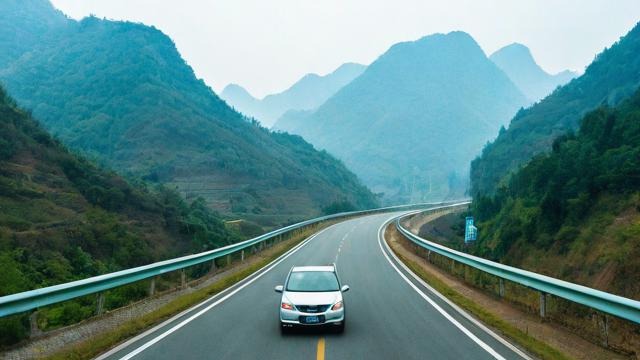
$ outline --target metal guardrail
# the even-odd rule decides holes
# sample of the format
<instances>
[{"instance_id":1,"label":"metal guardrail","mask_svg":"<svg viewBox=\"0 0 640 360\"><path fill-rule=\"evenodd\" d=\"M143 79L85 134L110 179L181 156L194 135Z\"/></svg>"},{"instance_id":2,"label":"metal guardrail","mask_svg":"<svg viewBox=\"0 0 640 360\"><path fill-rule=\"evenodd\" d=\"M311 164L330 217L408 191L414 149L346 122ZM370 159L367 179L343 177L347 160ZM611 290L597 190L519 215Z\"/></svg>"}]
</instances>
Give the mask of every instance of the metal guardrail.
<instances>
[{"instance_id":1,"label":"metal guardrail","mask_svg":"<svg viewBox=\"0 0 640 360\"><path fill-rule=\"evenodd\" d=\"M327 221L342 218L378 213L419 209L446 204L451 202L442 202L438 203L428 203L394 206L368 210L340 213L316 218L291 225L254 238L209 251L158 262L147 265L53 286L28 291L0 297L0 317L24 312L45 306L100 292L136 282L174 271L183 269L222 257L243 250L285 234Z\"/></svg>"},{"instance_id":2,"label":"metal guardrail","mask_svg":"<svg viewBox=\"0 0 640 360\"><path fill-rule=\"evenodd\" d=\"M541 292L541 303L545 294L550 294L636 323L640 323L640 301L627 298L591 288L543 275L502 264L464 253L424 239L414 234L402 226L402 221L413 213L396 218L396 227L408 239L419 246L456 261L493 275L525 286ZM541 304L541 309L545 306Z\"/></svg>"}]
</instances>

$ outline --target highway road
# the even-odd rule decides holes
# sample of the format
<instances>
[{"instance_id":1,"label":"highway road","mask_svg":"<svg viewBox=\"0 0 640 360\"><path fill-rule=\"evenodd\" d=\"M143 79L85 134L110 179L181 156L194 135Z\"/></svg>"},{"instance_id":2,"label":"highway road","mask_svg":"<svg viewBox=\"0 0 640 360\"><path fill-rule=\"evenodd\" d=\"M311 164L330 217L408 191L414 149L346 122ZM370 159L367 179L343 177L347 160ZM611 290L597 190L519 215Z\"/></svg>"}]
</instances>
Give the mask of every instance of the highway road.
<instances>
[{"instance_id":1,"label":"highway road","mask_svg":"<svg viewBox=\"0 0 640 360\"><path fill-rule=\"evenodd\" d=\"M461 313L415 278L399 263L380 240L382 225L400 213L371 215L336 224L318 233L268 267L192 309L123 344L100 357L102 359L457 359L517 359L528 358L521 351ZM337 264L342 283L350 286L351 290L345 294L347 325L343 335L321 330L305 331L281 335L278 320L279 295L273 289L275 285L282 284L290 268L295 265L320 265L333 263Z\"/></svg>"}]
</instances>

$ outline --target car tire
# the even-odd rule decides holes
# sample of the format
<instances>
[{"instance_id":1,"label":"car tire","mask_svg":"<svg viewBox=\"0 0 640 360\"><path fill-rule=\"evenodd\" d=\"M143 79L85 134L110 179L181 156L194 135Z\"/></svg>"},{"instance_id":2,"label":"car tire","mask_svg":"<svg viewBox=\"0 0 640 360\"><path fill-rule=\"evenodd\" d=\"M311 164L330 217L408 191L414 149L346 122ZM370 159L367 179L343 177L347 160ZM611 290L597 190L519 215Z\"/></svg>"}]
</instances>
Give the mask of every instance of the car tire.
<instances>
[{"instance_id":1,"label":"car tire","mask_svg":"<svg viewBox=\"0 0 640 360\"><path fill-rule=\"evenodd\" d=\"M285 335L289 333L291 328L282 323L280 323L280 328L281 334Z\"/></svg>"},{"instance_id":2,"label":"car tire","mask_svg":"<svg viewBox=\"0 0 640 360\"><path fill-rule=\"evenodd\" d=\"M340 334L344 332L346 323L344 320L340 325L336 326L335 331L336 333Z\"/></svg>"}]
</instances>

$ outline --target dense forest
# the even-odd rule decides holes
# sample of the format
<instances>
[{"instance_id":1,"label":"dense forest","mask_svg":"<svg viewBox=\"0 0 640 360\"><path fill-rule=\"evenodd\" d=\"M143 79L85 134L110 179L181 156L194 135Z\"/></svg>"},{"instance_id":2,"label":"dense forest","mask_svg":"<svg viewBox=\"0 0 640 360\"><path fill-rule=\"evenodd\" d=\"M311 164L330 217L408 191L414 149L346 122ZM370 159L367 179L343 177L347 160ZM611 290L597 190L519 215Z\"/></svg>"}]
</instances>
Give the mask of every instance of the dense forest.
<instances>
[{"instance_id":1,"label":"dense forest","mask_svg":"<svg viewBox=\"0 0 640 360\"><path fill-rule=\"evenodd\" d=\"M640 264L637 260L640 256L640 90L630 98L615 108L605 105L585 115L576 134L570 132L553 141L551 153L538 155L525 166L510 177L509 181L492 196L482 196L474 199L473 212L479 221L480 239L472 249L479 255L556 276L577 281L598 288L634 298L640 297Z\"/></svg>"},{"instance_id":2,"label":"dense forest","mask_svg":"<svg viewBox=\"0 0 640 360\"><path fill-rule=\"evenodd\" d=\"M346 199L360 208L374 206L377 200L343 164L324 152L317 151L300 137L273 133L233 110L202 81L196 78L192 69L180 55L171 39L155 28L135 23L111 21L91 17L78 21L68 19L44 0L35 0L24 8L12 2L0 4L0 13L13 11L14 17L0 17L0 52L12 50L17 57L0 71L0 79L22 107L29 109L46 128L74 150L79 150L88 157L128 176L177 187L188 199L202 196L210 207L229 214L264 221L266 225L273 225L319 214L322 208L334 201ZM26 51L12 35L14 30L48 12L52 26L33 28L35 40Z\"/></svg>"},{"instance_id":3,"label":"dense forest","mask_svg":"<svg viewBox=\"0 0 640 360\"><path fill-rule=\"evenodd\" d=\"M557 89L550 95L538 103L517 113L507 129L502 129L495 141L485 147L480 157L473 161L471 167L471 195L491 194L508 179L508 175L539 153L549 151L555 138L578 128L579 121L585 113L603 104L614 106L632 94L640 85L640 23L618 42L598 55L588 67L583 75L573 80L568 84Z\"/></svg>"},{"instance_id":4,"label":"dense forest","mask_svg":"<svg viewBox=\"0 0 640 360\"><path fill-rule=\"evenodd\" d=\"M144 184L132 185L118 175L100 168L69 151L56 139L47 134L28 112L19 109L11 98L0 87L0 269L0 296L84 278L148 263L162 259L215 248L238 240L238 236L227 231L219 216L209 210L201 198L189 203L176 193L162 187L149 187ZM25 335L27 328L23 318L3 318L0 322L0 344L11 342ZM68 322L84 313L75 307L71 313L62 313L49 317L50 325ZM64 306L79 306L75 302L68 302Z\"/></svg>"}]
</instances>

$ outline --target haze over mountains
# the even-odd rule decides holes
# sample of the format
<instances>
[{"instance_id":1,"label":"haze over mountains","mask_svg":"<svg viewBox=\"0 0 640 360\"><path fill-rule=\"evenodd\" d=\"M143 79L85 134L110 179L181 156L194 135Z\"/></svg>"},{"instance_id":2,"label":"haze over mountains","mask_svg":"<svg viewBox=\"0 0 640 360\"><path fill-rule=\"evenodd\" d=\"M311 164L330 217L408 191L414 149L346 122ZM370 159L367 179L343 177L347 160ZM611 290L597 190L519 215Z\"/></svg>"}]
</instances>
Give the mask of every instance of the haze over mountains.
<instances>
[{"instance_id":1,"label":"haze over mountains","mask_svg":"<svg viewBox=\"0 0 640 360\"><path fill-rule=\"evenodd\" d=\"M354 63L345 63L331 73L324 76L320 76L316 74L307 74L286 90L276 94L271 94L260 100L253 97L247 90L236 84L227 85L220 96L237 110L247 116L255 118L264 126L270 127L284 114L288 111L313 110L323 103L340 89L362 73L367 66Z\"/></svg>"},{"instance_id":2,"label":"haze over mountains","mask_svg":"<svg viewBox=\"0 0 640 360\"><path fill-rule=\"evenodd\" d=\"M494 62L500 69L504 71L515 84L527 97L532 102L536 102L548 95L557 87L566 83L576 76L573 72L566 70L554 75L545 72L535 61L529 49L522 44L514 43L498 50L490 56L490 60Z\"/></svg>"},{"instance_id":3,"label":"haze over mountains","mask_svg":"<svg viewBox=\"0 0 640 360\"><path fill-rule=\"evenodd\" d=\"M268 220L276 216L282 221L312 216L334 201L346 200L361 208L375 205L375 198L342 164L326 153L318 151L299 137L273 133L248 120L232 109L197 78L182 58L169 38L155 28L133 23L102 20L92 17L77 21L70 20L44 0L28 2L11 1L0 4L0 14L13 14L0 18L0 54L14 54L4 59L8 64L0 68L0 79L21 106L32 110L36 118L68 145L119 171L152 181L174 185L189 198L202 195L213 209ZM19 38L13 37L15 28L25 33ZM49 21L39 22L44 15ZM25 24L39 23L32 28Z\"/></svg>"},{"instance_id":4,"label":"haze over mountains","mask_svg":"<svg viewBox=\"0 0 640 360\"><path fill-rule=\"evenodd\" d=\"M376 192L384 192L388 199L397 202L408 202L461 196L465 193L469 162L521 106L529 101L505 74L488 58L470 35L461 32L428 36L416 41L396 44L369 66L362 75L344 87L312 113L284 118L274 128L299 134L318 147L338 156Z\"/></svg>"},{"instance_id":5,"label":"haze over mountains","mask_svg":"<svg viewBox=\"0 0 640 360\"><path fill-rule=\"evenodd\" d=\"M539 153L549 151L556 138L578 128L580 120L584 114L602 104L615 105L631 95L640 85L640 25L636 25L631 31L618 42L598 55L594 61L588 66L583 75L575 79L538 103L517 113L506 130L500 133L496 139L484 149L481 156L473 161L471 169L472 191L473 195L488 195L494 193L501 185L506 185L510 174Z\"/></svg>"}]
</instances>

